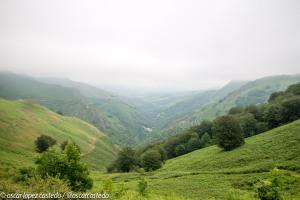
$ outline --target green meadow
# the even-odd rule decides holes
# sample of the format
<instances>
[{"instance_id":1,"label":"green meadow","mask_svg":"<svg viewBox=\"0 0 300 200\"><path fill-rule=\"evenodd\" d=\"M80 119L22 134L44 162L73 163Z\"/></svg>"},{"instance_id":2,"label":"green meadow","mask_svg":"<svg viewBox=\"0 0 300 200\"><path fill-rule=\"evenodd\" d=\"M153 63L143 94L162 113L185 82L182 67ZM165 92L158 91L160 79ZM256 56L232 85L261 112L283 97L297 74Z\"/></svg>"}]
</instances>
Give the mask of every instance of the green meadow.
<instances>
[{"instance_id":1,"label":"green meadow","mask_svg":"<svg viewBox=\"0 0 300 200\"><path fill-rule=\"evenodd\" d=\"M173 159L168 160L162 168L154 172L144 172L118 173L106 174L94 172L93 176L95 183L93 191L101 190L106 181L111 180L115 187L124 187L132 191L136 191L141 178L145 177L148 182L148 193L167 197L172 194L185 199L257 199L257 187L263 182L269 181L275 178L280 182L280 191L284 199L300 199L300 141L300 120L294 122L255 136L246 139L245 145L228 152L223 151L216 146L207 147Z\"/></svg>"},{"instance_id":2,"label":"green meadow","mask_svg":"<svg viewBox=\"0 0 300 200\"><path fill-rule=\"evenodd\" d=\"M0 99L0 164L2 168L15 168L33 165L36 154L34 142L38 136L42 135L42 134L51 136L57 140L58 145L66 140L73 140L80 146L83 159L92 168L100 170L105 169L105 163L111 162L115 157L116 150L104 134L93 126L76 118L62 116L46 109L46 108L28 100L17 100L15 101Z\"/></svg>"}]
</instances>

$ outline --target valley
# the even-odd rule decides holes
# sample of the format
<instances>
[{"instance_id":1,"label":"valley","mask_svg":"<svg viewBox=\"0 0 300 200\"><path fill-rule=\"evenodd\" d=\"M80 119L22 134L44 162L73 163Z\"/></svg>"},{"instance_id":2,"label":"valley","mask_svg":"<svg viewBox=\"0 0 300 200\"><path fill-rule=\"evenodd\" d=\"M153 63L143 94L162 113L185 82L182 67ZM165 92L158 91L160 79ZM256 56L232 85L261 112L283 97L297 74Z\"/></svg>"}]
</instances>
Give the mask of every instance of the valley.
<instances>
[{"instance_id":1,"label":"valley","mask_svg":"<svg viewBox=\"0 0 300 200\"><path fill-rule=\"evenodd\" d=\"M111 194L113 199L126 200L134 199L165 200L199 199L241 200L258 199L258 188L265 187L265 182L279 181L278 192L286 199L300 199L300 169L299 144L300 120L288 118L287 112L294 111L291 116L298 116L297 106L299 94L298 85L291 85L300 82L300 75L284 75L267 77L251 81L233 81L219 89L203 91L191 91L174 93L138 94L122 95L106 91L90 85L66 79L50 78L36 78L24 75L0 72L0 176L14 187L26 188L26 183L15 183L13 177L25 170L29 177L24 180L31 180L27 170L36 168L36 158L47 153L36 153L36 139L41 135L51 136L56 142L55 148L60 147L66 140L73 141L79 147L81 160L90 171L89 175L94 185L87 191L92 192L104 191ZM216 128L214 119L228 113L238 119L245 133L245 143L231 151L222 150L217 145L217 136L212 133ZM143 163L146 152L159 152L160 166L153 170L145 170ZM137 163L122 174L114 165L121 164L117 162L122 151L125 158ZM141 184L145 184L145 189L146 195L141 192ZM281 115L272 108L280 109ZM209 138L204 143L203 135ZM4 180L0 188L7 184ZM283 121L277 122L274 116ZM248 128L255 132L247 133ZM274 121L274 126L268 125ZM151 159L148 163L153 164Z\"/></svg>"}]
</instances>

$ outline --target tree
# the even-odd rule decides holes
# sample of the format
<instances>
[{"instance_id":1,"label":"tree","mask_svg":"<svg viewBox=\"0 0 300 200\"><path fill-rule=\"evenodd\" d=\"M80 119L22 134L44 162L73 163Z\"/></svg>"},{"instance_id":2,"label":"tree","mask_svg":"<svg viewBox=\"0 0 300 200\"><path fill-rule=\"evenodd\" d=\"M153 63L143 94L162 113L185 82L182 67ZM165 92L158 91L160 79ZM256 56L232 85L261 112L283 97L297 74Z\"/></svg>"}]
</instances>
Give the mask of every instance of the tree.
<instances>
[{"instance_id":1,"label":"tree","mask_svg":"<svg viewBox=\"0 0 300 200\"><path fill-rule=\"evenodd\" d=\"M131 148L130 147L126 147L120 151L117 158L116 163L117 170L123 172L128 172L134 169L137 165L137 160L135 155L135 151Z\"/></svg>"},{"instance_id":2,"label":"tree","mask_svg":"<svg viewBox=\"0 0 300 200\"><path fill-rule=\"evenodd\" d=\"M280 105L274 104L268 105L264 112L264 122L265 120L268 124L268 127L271 128L273 128L279 126L281 122L281 117L279 111L281 110Z\"/></svg>"},{"instance_id":3,"label":"tree","mask_svg":"<svg viewBox=\"0 0 300 200\"><path fill-rule=\"evenodd\" d=\"M50 147L56 144L56 140L53 138L49 136L45 135L42 135L38 137L35 142L36 147L36 151L40 153L41 153L45 151Z\"/></svg>"},{"instance_id":4,"label":"tree","mask_svg":"<svg viewBox=\"0 0 300 200\"><path fill-rule=\"evenodd\" d=\"M253 105L249 105L245 107L245 112L252 114L253 114L254 118L259 121L262 121L263 119L263 113L265 105L263 104L262 104L258 106L251 104Z\"/></svg>"},{"instance_id":5,"label":"tree","mask_svg":"<svg viewBox=\"0 0 300 200\"><path fill-rule=\"evenodd\" d=\"M64 151L65 149L65 148L70 141L68 140L66 140L62 142L60 146L61 150ZM75 143L74 143L79 151L81 152L80 147Z\"/></svg>"},{"instance_id":6,"label":"tree","mask_svg":"<svg viewBox=\"0 0 300 200\"><path fill-rule=\"evenodd\" d=\"M53 177L57 177L60 179L64 180L69 183L70 188L74 191L85 191L88 189L92 188L93 182L89 175L89 171L86 165L80 161L80 152L74 142L69 142L64 151L60 151L55 148L51 148L47 151L43 153L37 158L36 163L38 165L37 170L41 177L46 179L49 176Z\"/></svg>"},{"instance_id":7,"label":"tree","mask_svg":"<svg viewBox=\"0 0 300 200\"><path fill-rule=\"evenodd\" d=\"M231 108L228 112L228 114L232 115L242 113L244 109L242 108L244 107L238 106L236 107Z\"/></svg>"},{"instance_id":8,"label":"tree","mask_svg":"<svg viewBox=\"0 0 300 200\"><path fill-rule=\"evenodd\" d=\"M256 124L257 134L258 134L266 131L270 129L268 129L268 124L265 122L259 122Z\"/></svg>"},{"instance_id":9,"label":"tree","mask_svg":"<svg viewBox=\"0 0 300 200\"><path fill-rule=\"evenodd\" d=\"M300 118L300 97L298 96L294 96L284 100L281 104L281 106L279 112L280 119L282 123L285 123L290 122L296 120Z\"/></svg>"},{"instance_id":10,"label":"tree","mask_svg":"<svg viewBox=\"0 0 300 200\"><path fill-rule=\"evenodd\" d=\"M194 137L191 137L187 144L187 148L186 148L188 152L190 152L196 150L200 148L200 140L198 135Z\"/></svg>"},{"instance_id":11,"label":"tree","mask_svg":"<svg viewBox=\"0 0 300 200\"><path fill-rule=\"evenodd\" d=\"M150 150L146 152L142 155L142 160L141 162L142 166L146 171L150 171L158 169L162 166L161 155L158 150Z\"/></svg>"},{"instance_id":12,"label":"tree","mask_svg":"<svg viewBox=\"0 0 300 200\"><path fill-rule=\"evenodd\" d=\"M192 132L196 132L199 136L200 137L206 133L207 133L211 136L209 137L212 137L212 131L213 123L211 121L205 120L203 121L202 121L200 125L192 127L191 130Z\"/></svg>"},{"instance_id":13,"label":"tree","mask_svg":"<svg viewBox=\"0 0 300 200\"><path fill-rule=\"evenodd\" d=\"M284 95L284 92L280 91L278 92L273 92L270 96L268 100L269 103L271 103L277 99L277 97Z\"/></svg>"},{"instance_id":14,"label":"tree","mask_svg":"<svg viewBox=\"0 0 300 200\"><path fill-rule=\"evenodd\" d=\"M287 93L291 93L295 95L300 95L300 83L295 84L291 85L290 85L286 91Z\"/></svg>"},{"instance_id":15,"label":"tree","mask_svg":"<svg viewBox=\"0 0 300 200\"><path fill-rule=\"evenodd\" d=\"M200 141L200 145L202 149L203 148L209 145L211 141L211 139L208 133L206 133L201 137Z\"/></svg>"},{"instance_id":16,"label":"tree","mask_svg":"<svg viewBox=\"0 0 300 200\"><path fill-rule=\"evenodd\" d=\"M244 115L239 116L238 121L239 121L244 134L244 137L249 137L256 134L257 130L256 123L257 123L256 119L255 119L253 114L249 113L242 114Z\"/></svg>"},{"instance_id":17,"label":"tree","mask_svg":"<svg viewBox=\"0 0 300 200\"><path fill-rule=\"evenodd\" d=\"M215 130L217 138L217 142L218 146L222 148L226 151L228 151L240 146L244 144L243 132L237 120L233 117L229 115L225 115L225 116L220 117L215 120Z\"/></svg>"},{"instance_id":18,"label":"tree","mask_svg":"<svg viewBox=\"0 0 300 200\"><path fill-rule=\"evenodd\" d=\"M186 152L185 146L182 144L180 144L176 146L175 151L176 156L179 156L185 154Z\"/></svg>"},{"instance_id":19,"label":"tree","mask_svg":"<svg viewBox=\"0 0 300 200\"><path fill-rule=\"evenodd\" d=\"M160 146L159 146L156 148L159 153L160 153L161 157L161 161L164 162L166 159L167 161L167 154L164 148Z\"/></svg>"}]
</instances>

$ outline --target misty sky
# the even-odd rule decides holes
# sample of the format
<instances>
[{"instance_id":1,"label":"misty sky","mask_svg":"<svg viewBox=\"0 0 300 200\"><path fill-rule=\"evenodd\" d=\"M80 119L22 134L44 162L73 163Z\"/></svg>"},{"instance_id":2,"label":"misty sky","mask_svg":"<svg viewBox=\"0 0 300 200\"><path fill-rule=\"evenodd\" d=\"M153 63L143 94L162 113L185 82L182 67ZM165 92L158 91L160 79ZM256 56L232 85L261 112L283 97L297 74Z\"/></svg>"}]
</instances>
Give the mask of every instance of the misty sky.
<instances>
[{"instance_id":1,"label":"misty sky","mask_svg":"<svg viewBox=\"0 0 300 200\"><path fill-rule=\"evenodd\" d=\"M80 1L72 0L68 1L62 0L26 0L0 0L0 70L24 73L36 76L46 76L65 77L98 85L117 85L129 87L142 87L156 89L202 89L220 86L231 80L248 80L270 75L300 73L300 0L197 0L193 1L185 0L176 1L166 0L100 0L96 1L84 0Z\"/></svg>"}]
</instances>

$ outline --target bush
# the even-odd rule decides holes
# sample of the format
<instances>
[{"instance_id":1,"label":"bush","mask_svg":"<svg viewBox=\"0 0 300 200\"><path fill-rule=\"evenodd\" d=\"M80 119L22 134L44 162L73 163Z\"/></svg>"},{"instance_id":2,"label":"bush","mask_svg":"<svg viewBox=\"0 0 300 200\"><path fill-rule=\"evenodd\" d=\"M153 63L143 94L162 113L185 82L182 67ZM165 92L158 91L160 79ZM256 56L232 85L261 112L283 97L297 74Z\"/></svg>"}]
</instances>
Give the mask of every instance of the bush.
<instances>
[{"instance_id":1,"label":"bush","mask_svg":"<svg viewBox=\"0 0 300 200\"><path fill-rule=\"evenodd\" d=\"M257 190L258 196L260 200L281 200L282 198L279 192L279 185L276 178L270 182L268 181L262 182L262 184Z\"/></svg>"},{"instance_id":2,"label":"bush","mask_svg":"<svg viewBox=\"0 0 300 200\"><path fill-rule=\"evenodd\" d=\"M31 167L23 167L22 169L21 167L15 177L16 181L18 181L25 182L31 178L36 177L37 175L35 168Z\"/></svg>"},{"instance_id":3,"label":"bush","mask_svg":"<svg viewBox=\"0 0 300 200\"><path fill-rule=\"evenodd\" d=\"M4 180L0 180L0 191L5 193L8 194L15 193L17 194L30 193L34 194L39 193L51 193L55 194L56 193L63 194L67 193L71 191L66 182L56 177L48 177L44 179L42 179L42 178L38 176L33 178L28 179L26 183L16 183L11 180L8 179ZM44 199L49 200L55 198L45 198ZM61 198L57 198L54 199L62 199L62 196Z\"/></svg>"},{"instance_id":4,"label":"bush","mask_svg":"<svg viewBox=\"0 0 300 200\"><path fill-rule=\"evenodd\" d=\"M38 137L35 142L36 147L36 151L40 153L44 152L45 151L50 147L56 144L56 140L49 136L45 135L42 135Z\"/></svg>"},{"instance_id":5,"label":"bush","mask_svg":"<svg viewBox=\"0 0 300 200\"><path fill-rule=\"evenodd\" d=\"M148 183L145 178L143 178L139 181L138 186L138 191L140 195L145 196L147 195L147 189Z\"/></svg>"},{"instance_id":6,"label":"bush","mask_svg":"<svg viewBox=\"0 0 300 200\"><path fill-rule=\"evenodd\" d=\"M142 166L146 171L150 171L158 169L162 166L161 155L157 150L150 150L143 154L141 162Z\"/></svg>"},{"instance_id":7,"label":"bush","mask_svg":"<svg viewBox=\"0 0 300 200\"><path fill-rule=\"evenodd\" d=\"M89 173L88 169L85 164L80 162L80 153L75 143L71 142L66 145L65 151L61 152L54 148L50 148L50 149L39 156L36 162L38 166L37 169L42 178L46 179L49 176L54 177L58 177L58 178L68 182L69 185L73 191L85 191L88 189L92 188L93 182L91 178L89 177Z\"/></svg>"},{"instance_id":8,"label":"bush","mask_svg":"<svg viewBox=\"0 0 300 200\"><path fill-rule=\"evenodd\" d=\"M218 146L222 148L226 151L228 151L240 146L244 144L243 132L237 120L233 117L229 115L225 115L225 116L220 117L215 120L215 130L217 138L217 142Z\"/></svg>"}]
</instances>

